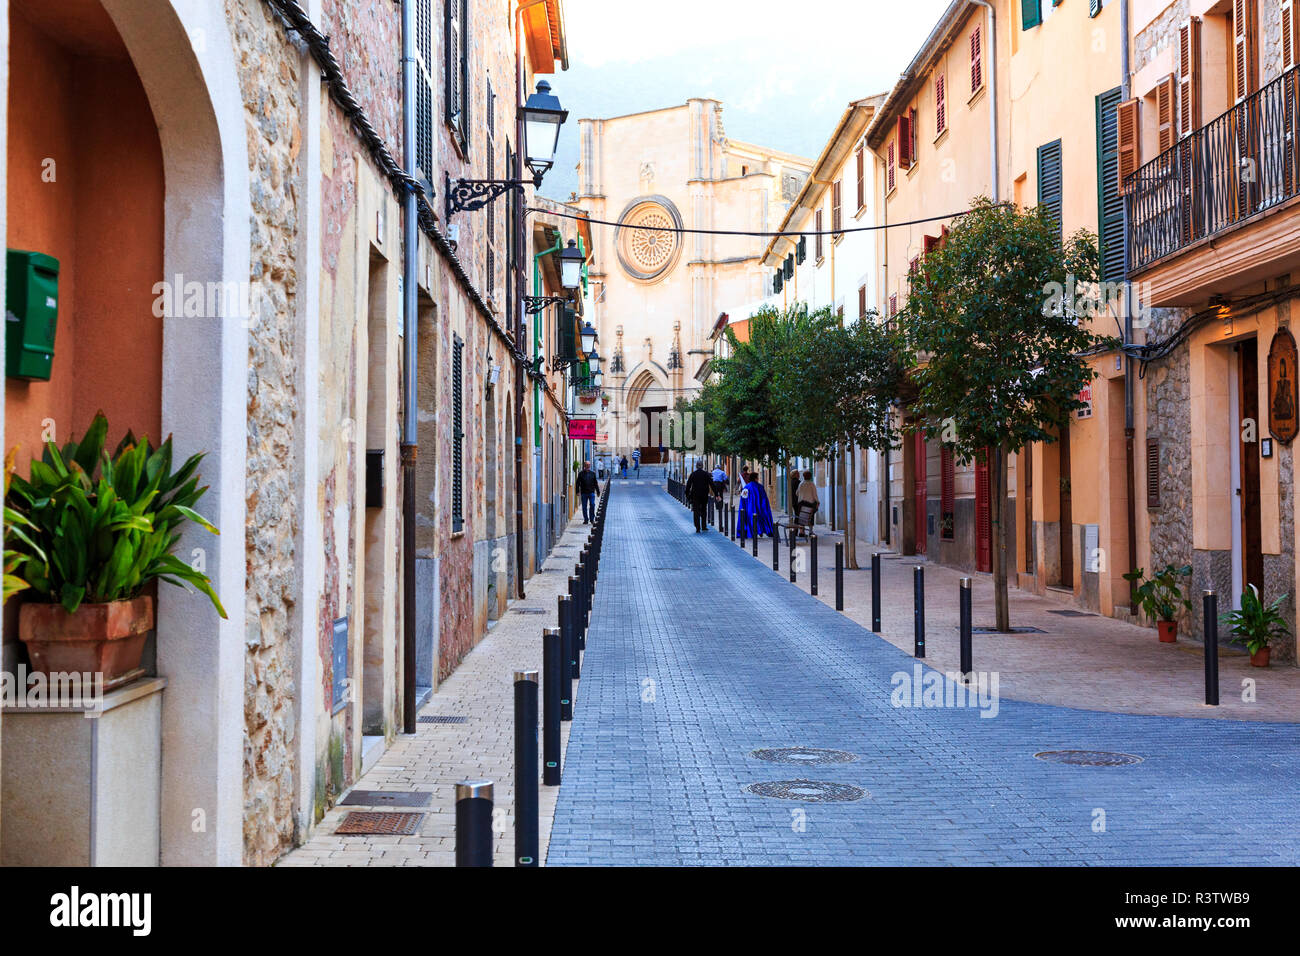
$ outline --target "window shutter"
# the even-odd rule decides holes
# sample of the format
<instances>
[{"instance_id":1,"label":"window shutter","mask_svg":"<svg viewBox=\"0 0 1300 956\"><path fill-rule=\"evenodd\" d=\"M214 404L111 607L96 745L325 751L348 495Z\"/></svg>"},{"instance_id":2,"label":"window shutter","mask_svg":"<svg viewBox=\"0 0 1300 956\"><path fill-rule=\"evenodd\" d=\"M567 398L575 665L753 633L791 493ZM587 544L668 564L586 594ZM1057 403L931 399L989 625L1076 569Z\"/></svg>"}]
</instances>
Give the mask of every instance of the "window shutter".
<instances>
[{"instance_id":1,"label":"window shutter","mask_svg":"<svg viewBox=\"0 0 1300 956\"><path fill-rule=\"evenodd\" d=\"M445 78L446 115L449 123L459 129L462 121L461 46L460 0L448 0L446 7Z\"/></svg>"},{"instance_id":2,"label":"window shutter","mask_svg":"<svg viewBox=\"0 0 1300 956\"><path fill-rule=\"evenodd\" d=\"M896 131L896 137L898 145L897 164L899 168L908 169L912 164L911 150L910 117L909 113L905 112L897 118Z\"/></svg>"},{"instance_id":3,"label":"window shutter","mask_svg":"<svg viewBox=\"0 0 1300 956\"><path fill-rule=\"evenodd\" d=\"M891 318L896 315L898 311L898 299L897 294L891 294L889 298L889 314Z\"/></svg>"},{"instance_id":4,"label":"window shutter","mask_svg":"<svg viewBox=\"0 0 1300 956\"><path fill-rule=\"evenodd\" d=\"M1233 58L1235 102L1241 102L1254 91L1257 77L1254 20L1255 0L1233 0L1232 26L1233 30Z\"/></svg>"},{"instance_id":5,"label":"window shutter","mask_svg":"<svg viewBox=\"0 0 1300 956\"><path fill-rule=\"evenodd\" d=\"M1201 126L1201 100L1200 77L1201 51L1201 18L1194 17L1180 27L1179 36L1178 109L1178 135L1184 137Z\"/></svg>"},{"instance_id":6,"label":"window shutter","mask_svg":"<svg viewBox=\"0 0 1300 956\"><path fill-rule=\"evenodd\" d=\"M952 540L954 536L955 488L955 465L953 452L949 445L943 444L940 451L941 493L941 537L948 540Z\"/></svg>"},{"instance_id":7,"label":"window shutter","mask_svg":"<svg viewBox=\"0 0 1300 956\"><path fill-rule=\"evenodd\" d=\"M801 265L806 261L807 245L805 236L801 236L798 241L796 248L796 262Z\"/></svg>"},{"instance_id":8,"label":"window shutter","mask_svg":"<svg viewBox=\"0 0 1300 956\"><path fill-rule=\"evenodd\" d=\"M774 294L782 292L783 287L783 270L779 268L774 272L773 283L773 292Z\"/></svg>"},{"instance_id":9,"label":"window shutter","mask_svg":"<svg viewBox=\"0 0 1300 956\"><path fill-rule=\"evenodd\" d=\"M1042 20L1041 11L1041 0L1021 0L1022 24L1022 30L1028 30L1040 24Z\"/></svg>"},{"instance_id":10,"label":"window shutter","mask_svg":"<svg viewBox=\"0 0 1300 956\"><path fill-rule=\"evenodd\" d=\"M857 147L856 156L857 194L857 208L861 209L865 207L866 190L865 185L865 146L861 144Z\"/></svg>"},{"instance_id":11,"label":"window shutter","mask_svg":"<svg viewBox=\"0 0 1300 956\"><path fill-rule=\"evenodd\" d=\"M1294 0L1281 0L1281 43L1282 65L1284 70L1294 68L1297 63L1296 47L1297 35L1300 31L1300 5L1296 4Z\"/></svg>"},{"instance_id":12,"label":"window shutter","mask_svg":"<svg viewBox=\"0 0 1300 956\"><path fill-rule=\"evenodd\" d=\"M832 229L834 233L838 235L842 232L842 180L838 180L833 183L832 190Z\"/></svg>"},{"instance_id":13,"label":"window shutter","mask_svg":"<svg viewBox=\"0 0 1300 956\"><path fill-rule=\"evenodd\" d=\"M859 318L864 318L867 313L867 288L864 283L858 290L859 314Z\"/></svg>"},{"instance_id":14,"label":"window shutter","mask_svg":"<svg viewBox=\"0 0 1300 956\"><path fill-rule=\"evenodd\" d=\"M433 158L434 88L432 74L436 67L433 58L433 23L432 0L417 0L415 5L416 33L416 179L424 184L427 197L433 195L432 179L434 173Z\"/></svg>"},{"instance_id":15,"label":"window shutter","mask_svg":"<svg viewBox=\"0 0 1300 956\"><path fill-rule=\"evenodd\" d=\"M1147 501L1148 508L1158 508L1160 504L1160 443L1158 439L1148 439L1146 447L1146 467Z\"/></svg>"},{"instance_id":16,"label":"window shutter","mask_svg":"<svg viewBox=\"0 0 1300 956\"><path fill-rule=\"evenodd\" d=\"M457 533L464 528L463 506L463 366L463 343L458 335L453 335L452 404L452 468L451 509L452 531Z\"/></svg>"},{"instance_id":17,"label":"window shutter","mask_svg":"<svg viewBox=\"0 0 1300 956\"><path fill-rule=\"evenodd\" d=\"M557 330L557 353L558 361L562 363L572 363L578 360L577 317L575 311L568 307L563 307Z\"/></svg>"},{"instance_id":18,"label":"window shutter","mask_svg":"<svg viewBox=\"0 0 1300 956\"><path fill-rule=\"evenodd\" d=\"M1061 141L1058 140L1038 148L1037 160L1038 204L1047 209L1055 226L1059 238L1062 234L1062 162Z\"/></svg>"},{"instance_id":19,"label":"window shutter","mask_svg":"<svg viewBox=\"0 0 1300 956\"><path fill-rule=\"evenodd\" d=\"M982 85L982 63L981 40L981 28L977 25L972 32L970 40L971 80L971 93L978 91Z\"/></svg>"},{"instance_id":20,"label":"window shutter","mask_svg":"<svg viewBox=\"0 0 1300 956\"><path fill-rule=\"evenodd\" d=\"M1131 99L1118 104L1116 118L1117 126L1117 149L1118 159L1117 178L1123 192L1126 179L1138 169L1139 149L1139 125L1138 121L1139 99Z\"/></svg>"},{"instance_id":21,"label":"window shutter","mask_svg":"<svg viewBox=\"0 0 1300 956\"><path fill-rule=\"evenodd\" d=\"M824 243L823 224L824 219L822 209L819 208L815 214L815 247L816 259L820 262L823 258Z\"/></svg>"},{"instance_id":22,"label":"window shutter","mask_svg":"<svg viewBox=\"0 0 1300 956\"><path fill-rule=\"evenodd\" d=\"M471 141L473 94L473 85L469 65L470 36L469 13L469 0L460 0L460 43L459 47L462 121L461 134L466 152L468 153Z\"/></svg>"},{"instance_id":23,"label":"window shutter","mask_svg":"<svg viewBox=\"0 0 1300 956\"><path fill-rule=\"evenodd\" d=\"M936 137L946 130L946 99L945 78L944 74L938 73L935 78Z\"/></svg>"},{"instance_id":24,"label":"window shutter","mask_svg":"<svg viewBox=\"0 0 1300 956\"><path fill-rule=\"evenodd\" d=\"M1110 282L1123 280L1125 271L1124 202L1117 176L1118 164L1116 111L1123 93L1118 87L1096 97L1098 209L1099 237L1099 270L1101 280Z\"/></svg>"},{"instance_id":25,"label":"window shutter","mask_svg":"<svg viewBox=\"0 0 1300 956\"><path fill-rule=\"evenodd\" d=\"M1159 153L1163 153L1174 146L1175 130L1174 103L1175 91L1175 78L1171 75L1158 83L1155 90L1156 94L1157 124L1158 131L1157 148Z\"/></svg>"},{"instance_id":26,"label":"window shutter","mask_svg":"<svg viewBox=\"0 0 1300 956\"><path fill-rule=\"evenodd\" d=\"M887 192L892 192L895 187L895 144L892 139L887 146Z\"/></svg>"},{"instance_id":27,"label":"window shutter","mask_svg":"<svg viewBox=\"0 0 1300 956\"><path fill-rule=\"evenodd\" d=\"M787 256L784 262L784 279L789 280L793 278L794 274L794 256L792 254Z\"/></svg>"},{"instance_id":28,"label":"window shutter","mask_svg":"<svg viewBox=\"0 0 1300 956\"><path fill-rule=\"evenodd\" d=\"M1099 15L1102 9L1102 0L1089 0L1089 17L1094 18Z\"/></svg>"}]
</instances>

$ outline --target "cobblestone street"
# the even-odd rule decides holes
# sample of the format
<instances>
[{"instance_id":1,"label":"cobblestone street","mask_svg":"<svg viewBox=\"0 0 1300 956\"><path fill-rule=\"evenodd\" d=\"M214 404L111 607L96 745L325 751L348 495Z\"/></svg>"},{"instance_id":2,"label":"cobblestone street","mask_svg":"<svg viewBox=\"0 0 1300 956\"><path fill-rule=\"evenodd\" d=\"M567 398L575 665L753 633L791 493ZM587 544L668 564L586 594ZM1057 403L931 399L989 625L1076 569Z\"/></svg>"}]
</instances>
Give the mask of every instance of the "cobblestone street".
<instances>
[{"instance_id":1,"label":"cobblestone street","mask_svg":"<svg viewBox=\"0 0 1300 956\"><path fill-rule=\"evenodd\" d=\"M783 579L718 533L692 535L690 515L657 485L615 482L592 625L547 861L550 865L655 864L1272 864L1296 862L1300 838L1288 820L1300 799L1300 787L1289 770L1298 754L1293 724L1100 713L1002 698L995 708L891 705L892 676L920 674L912 657ZM1141 762L1115 766L1084 766L1035 758L1050 751L1100 751L1141 757ZM813 748L845 752L838 756L798 750L782 764L753 756L766 748ZM746 792L748 785L794 781L783 800ZM931 598L936 622L947 613ZM823 598L834 584L824 572Z\"/></svg>"}]
</instances>

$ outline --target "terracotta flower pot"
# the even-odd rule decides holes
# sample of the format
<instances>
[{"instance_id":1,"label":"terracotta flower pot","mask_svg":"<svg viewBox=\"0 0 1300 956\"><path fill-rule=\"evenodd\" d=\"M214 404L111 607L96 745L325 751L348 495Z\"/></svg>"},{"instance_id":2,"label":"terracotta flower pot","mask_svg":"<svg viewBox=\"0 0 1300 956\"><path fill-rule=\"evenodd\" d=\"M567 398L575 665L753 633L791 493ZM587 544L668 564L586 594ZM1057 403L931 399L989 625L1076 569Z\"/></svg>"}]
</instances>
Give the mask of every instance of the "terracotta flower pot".
<instances>
[{"instance_id":1,"label":"terracotta flower pot","mask_svg":"<svg viewBox=\"0 0 1300 956\"><path fill-rule=\"evenodd\" d=\"M1171 643L1176 642L1178 626L1177 621L1157 621L1157 628L1159 641L1165 643Z\"/></svg>"},{"instance_id":2,"label":"terracotta flower pot","mask_svg":"<svg viewBox=\"0 0 1300 956\"><path fill-rule=\"evenodd\" d=\"M1268 667L1270 662L1270 654L1271 648L1267 645L1250 654L1250 660L1251 666L1258 667Z\"/></svg>"},{"instance_id":3,"label":"terracotta flower pot","mask_svg":"<svg viewBox=\"0 0 1300 956\"><path fill-rule=\"evenodd\" d=\"M105 690L137 678L147 634L154 626L153 598L147 594L131 600L97 604L82 604L74 614L68 614L60 604L26 603L19 608L19 637L26 644L33 671L49 675L55 672L102 673Z\"/></svg>"}]
</instances>

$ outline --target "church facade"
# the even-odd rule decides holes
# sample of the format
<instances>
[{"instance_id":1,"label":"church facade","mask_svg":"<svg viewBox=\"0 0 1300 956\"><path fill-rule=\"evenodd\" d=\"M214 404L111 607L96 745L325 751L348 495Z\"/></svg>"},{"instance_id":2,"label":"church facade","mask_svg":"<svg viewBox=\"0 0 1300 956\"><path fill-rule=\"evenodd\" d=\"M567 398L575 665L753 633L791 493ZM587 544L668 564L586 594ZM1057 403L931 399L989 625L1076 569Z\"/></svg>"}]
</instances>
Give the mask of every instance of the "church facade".
<instances>
[{"instance_id":1,"label":"church facade","mask_svg":"<svg viewBox=\"0 0 1300 956\"><path fill-rule=\"evenodd\" d=\"M776 230L811 170L811 160L726 138L721 102L700 98L677 106L613 118L580 120L579 192L574 204L592 218L617 225L592 225L594 261L587 314L596 328L605 371L603 388L576 411L598 417L595 454L629 455L639 448L643 464L661 461L660 413L671 412L679 400L694 396L706 375L712 352L710 335L726 303L762 300L769 271L761 263L767 240L759 236L676 232L681 229L757 233Z\"/></svg>"}]
</instances>

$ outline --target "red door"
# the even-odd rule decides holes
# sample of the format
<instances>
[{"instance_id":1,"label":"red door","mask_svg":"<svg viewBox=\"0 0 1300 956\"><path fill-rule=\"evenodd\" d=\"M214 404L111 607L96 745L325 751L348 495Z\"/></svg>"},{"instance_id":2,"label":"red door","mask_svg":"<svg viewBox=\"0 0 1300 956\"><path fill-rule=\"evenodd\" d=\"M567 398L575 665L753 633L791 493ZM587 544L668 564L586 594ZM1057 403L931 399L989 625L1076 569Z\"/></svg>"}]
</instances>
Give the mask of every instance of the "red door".
<instances>
[{"instance_id":1,"label":"red door","mask_svg":"<svg viewBox=\"0 0 1300 956\"><path fill-rule=\"evenodd\" d=\"M989 465L987 453L976 460L975 469L975 480L976 570L980 572L991 572L991 530Z\"/></svg>"},{"instance_id":2,"label":"red door","mask_svg":"<svg viewBox=\"0 0 1300 956\"><path fill-rule=\"evenodd\" d=\"M925 436L921 431L914 434L914 503L916 554L925 554L927 550L927 498L928 488L926 466L927 457Z\"/></svg>"}]
</instances>

